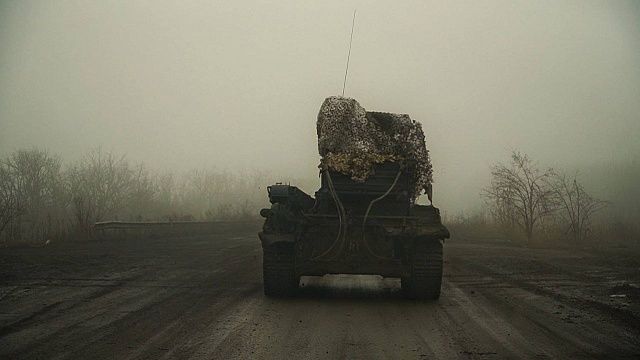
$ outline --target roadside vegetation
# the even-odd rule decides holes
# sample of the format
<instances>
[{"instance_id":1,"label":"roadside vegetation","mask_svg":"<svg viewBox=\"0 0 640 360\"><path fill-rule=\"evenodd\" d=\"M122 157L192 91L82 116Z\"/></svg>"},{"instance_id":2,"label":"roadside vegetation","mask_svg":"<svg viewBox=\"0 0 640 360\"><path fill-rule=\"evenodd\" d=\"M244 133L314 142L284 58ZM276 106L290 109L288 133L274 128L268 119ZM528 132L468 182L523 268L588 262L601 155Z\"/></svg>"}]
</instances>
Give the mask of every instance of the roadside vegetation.
<instances>
[{"instance_id":1,"label":"roadside vegetation","mask_svg":"<svg viewBox=\"0 0 640 360\"><path fill-rule=\"evenodd\" d=\"M587 190L578 172L569 174L556 169L541 166L525 154L514 151L507 163L497 163L491 166L491 181L481 192L484 202L483 210L469 214L460 214L453 218L447 219L448 223L459 237L478 240L493 240L500 239L532 246L539 245L582 247L632 246L640 248L640 229L634 216L621 216L619 208L611 212L611 202L595 197Z\"/></svg>"},{"instance_id":2,"label":"roadside vegetation","mask_svg":"<svg viewBox=\"0 0 640 360\"><path fill-rule=\"evenodd\" d=\"M51 241L92 238L93 223L110 220L131 221L205 221L258 219L259 209L268 205L265 185L281 180L266 172L231 172L214 169L194 169L182 172L158 172L112 152L95 149L73 162L64 162L61 157L41 149L21 149L0 158L0 246L19 243L41 244ZM584 174L568 173L542 166L525 154L514 151L508 161L494 164L491 168L491 180L480 193L485 203L479 211L449 216L444 208L444 221L451 230L455 238L519 243L532 246L593 247L623 246L640 248L640 224L636 221L640 214L637 192L628 191L629 184L623 183L613 186L631 194L623 198L612 193L611 199L598 199L583 182ZM298 179L294 182L303 185L310 182ZM591 176L597 172L587 168Z\"/></svg>"},{"instance_id":3,"label":"roadside vegetation","mask_svg":"<svg viewBox=\"0 0 640 360\"><path fill-rule=\"evenodd\" d=\"M130 161L124 156L97 149L86 154L76 162L66 163L58 156L36 148L16 151L0 159L0 244L25 243L44 243L48 241L91 237L93 223L109 220L134 221L249 220L257 218L258 210L266 205L267 199L264 183L273 180L269 174L260 172L235 173L213 169L196 169L182 173L154 172L141 163L137 164Z\"/></svg>"}]
</instances>

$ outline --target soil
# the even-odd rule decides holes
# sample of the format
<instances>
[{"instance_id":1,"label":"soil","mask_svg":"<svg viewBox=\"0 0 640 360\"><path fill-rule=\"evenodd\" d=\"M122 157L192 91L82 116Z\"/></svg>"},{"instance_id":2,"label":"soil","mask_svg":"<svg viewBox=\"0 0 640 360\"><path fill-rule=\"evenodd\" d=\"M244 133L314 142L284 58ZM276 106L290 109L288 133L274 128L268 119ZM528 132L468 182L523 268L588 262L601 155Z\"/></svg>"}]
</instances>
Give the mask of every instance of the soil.
<instances>
[{"instance_id":1,"label":"soil","mask_svg":"<svg viewBox=\"0 0 640 360\"><path fill-rule=\"evenodd\" d=\"M228 359L407 358L411 359L596 358L640 358L640 310L637 286L640 282L640 256L620 251L592 253L572 250L529 249L498 244L476 243L453 240L445 243L445 272L441 299L431 303L403 299L398 280L369 276L346 276L304 277L298 296L288 299L265 298L262 291L261 253L256 226L225 227L213 235L173 238L53 244L44 247L2 249L0 255L0 358L15 359L183 359Z\"/></svg>"}]
</instances>

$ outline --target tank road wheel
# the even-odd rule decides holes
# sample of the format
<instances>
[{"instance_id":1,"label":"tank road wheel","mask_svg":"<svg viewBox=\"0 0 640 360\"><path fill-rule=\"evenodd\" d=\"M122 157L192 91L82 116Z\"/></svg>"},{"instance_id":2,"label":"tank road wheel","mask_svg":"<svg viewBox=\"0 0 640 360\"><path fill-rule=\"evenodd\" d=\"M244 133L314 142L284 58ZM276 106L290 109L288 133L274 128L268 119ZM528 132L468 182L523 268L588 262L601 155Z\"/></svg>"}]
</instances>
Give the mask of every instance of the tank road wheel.
<instances>
[{"instance_id":1,"label":"tank road wheel","mask_svg":"<svg viewBox=\"0 0 640 360\"><path fill-rule=\"evenodd\" d=\"M407 297L412 299L429 300L435 300L440 297L442 280L443 258L442 245L441 241L430 241L428 242L416 241L410 260L410 276L401 278L401 286Z\"/></svg>"},{"instance_id":2,"label":"tank road wheel","mask_svg":"<svg viewBox=\"0 0 640 360\"><path fill-rule=\"evenodd\" d=\"M291 246L283 246L277 244L263 249L263 274L264 294L268 296L280 297L284 297L293 295L298 287L299 279L295 274L295 270L294 266L295 260L294 248Z\"/></svg>"}]
</instances>

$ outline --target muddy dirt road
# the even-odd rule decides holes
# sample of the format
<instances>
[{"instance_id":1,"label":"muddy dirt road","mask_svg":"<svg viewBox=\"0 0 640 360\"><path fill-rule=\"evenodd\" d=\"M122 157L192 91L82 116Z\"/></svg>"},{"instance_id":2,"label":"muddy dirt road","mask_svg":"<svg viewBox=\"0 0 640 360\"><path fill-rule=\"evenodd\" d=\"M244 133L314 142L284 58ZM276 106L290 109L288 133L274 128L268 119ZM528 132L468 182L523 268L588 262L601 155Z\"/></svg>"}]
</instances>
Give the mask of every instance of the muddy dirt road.
<instances>
[{"instance_id":1,"label":"muddy dirt road","mask_svg":"<svg viewBox=\"0 0 640 360\"><path fill-rule=\"evenodd\" d=\"M451 241L445 245L445 279L442 298L439 302L423 303L402 299L397 280L366 276L337 276L305 279L298 298L282 300L263 297L261 279L261 254L254 226L241 229L221 229L219 234L183 238L52 245L41 248L0 249L0 358L55 359L176 359L247 358L302 359L331 358L394 359L468 358L481 359L520 358L640 358L640 294L632 284L640 283L640 260L631 254L622 255L552 250L529 250L516 247Z\"/></svg>"}]
</instances>

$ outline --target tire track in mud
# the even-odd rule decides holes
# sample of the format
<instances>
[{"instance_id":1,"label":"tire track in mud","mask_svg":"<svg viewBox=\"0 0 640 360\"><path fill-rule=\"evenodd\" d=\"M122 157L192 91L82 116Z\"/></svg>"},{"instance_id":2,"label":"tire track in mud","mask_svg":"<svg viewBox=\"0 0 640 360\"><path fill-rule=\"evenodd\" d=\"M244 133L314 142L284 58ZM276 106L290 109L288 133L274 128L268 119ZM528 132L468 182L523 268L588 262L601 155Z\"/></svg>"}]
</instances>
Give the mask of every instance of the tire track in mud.
<instances>
[{"instance_id":1,"label":"tire track in mud","mask_svg":"<svg viewBox=\"0 0 640 360\"><path fill-rule=\"evenodd\" d=\"M459 264L459 272L474 272L481 276L493 278L497 281L507 282L508 286L501 287L502 292L497 292L493 289L471 287L479 303L489 304L495 313L502 313L501 318L506 318L519 327L527 329L528 338L534 339L537 345L546 344L544 355L553 358L561 357L568 352L580 358L598 358L614 356L624 357L638 355L638 350L627 351L623 350L637 348L638 326L633 333L621 333L618 328L606 322L598 321L590 321L586 324L568 323L557 315L558 305L565 311L579 314L586 319L595 315L585 310L585 306L590 310L600 311L603 304L595 302L566 296L541 287L529 281L522 281L501 272L497 273L488 266L474 262ZM605 311L603 318L608 317L609 311ZM626 341L620 341L620 336L624 337ZM594 302L599 306L593 306ZM557 349L563 349L559 353Z\"/></svg>"},{"instance_id":2,"label":"tire track in mud","mask_svg":"<svg viewBox=\"0 0 640 360\"><path fill-rule=\"evenodd\" d=\"M108 280L111 284L102 285L98 284L88 284L80 286L72 286L60 284L54 286L65 288L73 288L78 287L84 289L96 289L88 294L80 292L79 296L74 301L64 301L60 300L43 306L39 309L26 316L0 328L0 336L6 336L19 331L38 322L54 320L56 316L82 305L87 302L96 300L113 292L122 287L129 282L141 278L143 274L138 274L125 279L113 280ZM49 284L45 283L33 283L29 282L28 285L15 286L31 288L36 287L53 287ZM96 279L92 281L100 281L103 279ZM63 282L69 280L64 278Z\"/></svg>"},{"instance_id":3,"label":"tire track in mud","mask_svg":"<svg viewBox=\"0 0 640 360\"><path fill-rule=\"evenodd\" d=\"M621 308L595 300L575 296L571 296L554 291L543 285L538 285L541 283L540 279L520 279L511 274L503 272L497 272L487 265L475 263L470 263L465 267L482 274L486 274L497 280L506 281L511 287L523 289L543 297L548 297L568 305L573 306L579 309L591 309L617 321L622 325L636 329L640 329L640 317L632 311ZM577 281L594 281L594 277L577 273L570 275L575 275ZM594 287L602 287L602 284L590 284ZM576 287L582 287L579 283Z\"/></svg>"},{"instance_id":4,"label":"tire track in mud","mask_svg":"<svg viewBox=\"0 0 640 360\"><path fill-rule=\"evenodd\" d=\"M1 340L2 346L6 350L11 348L16 353L9 353L8 356L19 355L28 355L32 353L44 352L45 358L49 344L54 344L65 339L74 339L76 335L86 331L86 325L95 319L112 312L114 306L122 306L143 301L149 298L149 292L132 292L124 286L128 282L121 282L116 286L102 287L95 291L88 294L84 293L77 294L77 298L72 301L58 301L56 306L34 318L28 323L23 323L21 327L15 329ZM21 353L24 348L28 349L26 353ZM12 339L10 335L14 335L16 339Z\"/></svg>"},{"instance_id":5,"label":"tire track in mud","mask_svg":"<svg viewBox=\"0 0 640 360\"><path fill-rule=\"evenodd\" d=\"M20 323L20 328L13 326L10 330L24 336L3 337L0 341L0 354L5 354L12 358L52 358L51 354L56 354L62 357L69 356L80 348L89 348L97 343L94 334L99 333L111 324L121 322L119 329L127 328L125 318L131 318L133 314L146 307L151 309L173 294L179 298L189 292L197 292L207 288L212 278L219 282L216 274L219 270L210 270L211 264L225 260L219 267L228 271L233 271L246 266L246 251L238 256L236 249L230 253L223 248L210 258L197 257L189 258L190 266L182 267L187 271L175 271L171 266L163 270L169 276L158 274L156 268L145 268L143 272L110 284L98 284L94 287L90 284L70 284L75 286L64 287L65 278L53 287L59 290L90 289L98 287L97 291L88 292L84 291L77 292L75 298L57 302L56 306L34 314L29 320ZM143 323L149 320L141 317L135 322ZM169 306L165 309L169 313L177 311ZM207 272L213 275L209 278L202 278ZM94 328L90 336L86 336L89 328ZM114 277L111 273L108 281L114 281ZM167 279L178 285L167 284ZM191 300L196 300L202 296L194 296ZM225 289L216 291L221 294ZM96 355L89 351L92 357ZM68 290L65 295L70 295Z\"/></svg>"},{"instance_id":6,"label":"tire track in mud","mask_svg":"<svg viewBox=\"0 0 640 360\"><path fill-rule=\"evenodd\" d=\"M238 296L242 298L259 291L259 284L250 284L246 287L232 287L224 283L225 279L232 278L234 273L242 273L241 269L246 268L244 261L247 254L226 259L221 271L215 271L203 278L199 273L191 277L183 276L182 280L195 285L188 287L173 287L160 294L155 294L155 300L129 312L124 316L96 329L95 334L85 345L66 354L67 358L84 358L88 356L96 356L108 358L158 358L177 345L176 339L186 339L185 334L194 333L200 328L200 324L218 316L218 307L232 306L237 300ZM217 287L213 284L222 284Z\"/></svg>"},{"instance_id":7,"label":"tire track in mud","mask_svg":"<svg viewBox=\"0 0 640 360\"><path fill-rule=\"evenodd\" d=\"M303 277L304 285L297 297L289 299L265 298L262 293L260 245L255 236L246 230L230 232L223 237L144 241L119 250L121 257L110 256L95 265L98 270L72 275L63 268L56 270L55 282L43 291L23 297L10 295L0 299L0 308L22 315L0 340L0 357L18 358L168 359L297 358L302 359L337 358L396 359L457 358L466 359L639 357L640 326L635 321L626 322L595 305L582 304L564 293L558 294L551 285L568 285L563 289L581 294L581 286L598 286L599 276L584 278L572 272L580 267L593 270L593 266L575 264L571 267L540 264L547 252L531 250L537 257L528 256L522 249L454 244L445 247L445 278L442 297L438 302L420 302L403 299L397 280L368 276ZM8 291L16 291L26 281L39 281L28 269L5 285ZM132 266L137 269L130 277L118 276L118 270ZM79 254L96 252L90 245ZM80 261L69 258L75 269ZM20 301L29 298L27 306L20 306ZM496 261L500 257L509 257L509 261ZM105 242L99 249L110 249ZM43 309L40 303L47 303L50 307Z\"/></svg>"},{"instance_id":8,"label":"tire track in mud","mask_svg":"<svg viewBox=\"0 0 640 360\"><path fill-rule=\"evenodd\" d=\"M0 337L5 337L22 329L26 327L31 323L37 318L42 315L59 306L63 302L60 301L44 306L40 309L14 322L0 328Z\"/></svg>"}]
</instances>

